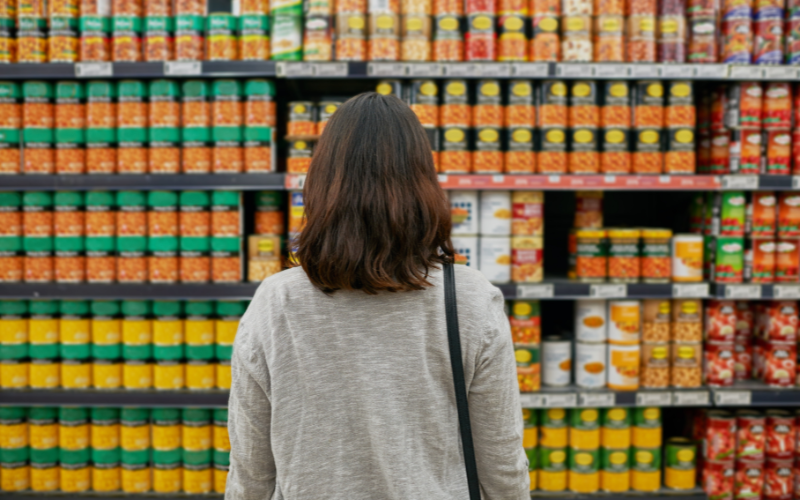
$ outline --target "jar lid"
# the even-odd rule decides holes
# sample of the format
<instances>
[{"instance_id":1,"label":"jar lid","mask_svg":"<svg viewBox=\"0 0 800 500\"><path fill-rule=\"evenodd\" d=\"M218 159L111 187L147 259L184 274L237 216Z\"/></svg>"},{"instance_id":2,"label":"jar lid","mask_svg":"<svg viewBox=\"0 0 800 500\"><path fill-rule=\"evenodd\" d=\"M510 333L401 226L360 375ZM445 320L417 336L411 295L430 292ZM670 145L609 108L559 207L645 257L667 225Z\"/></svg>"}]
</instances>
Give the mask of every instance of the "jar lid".
<instances>
[{"instance_id":1,"label":"jar lid","mask_svg":"<svg viewBox=\"0 0 800 500\"><path fill-rule=\"evenodd\" d=\"M150 191L147 196L147 205L153 207L158 207L177 206L178 202L178 197L176 192L170 191Z\"/></svg>"},{"instance_id":2,"label":"jar lid","mask_svg":"<svg viewBox=\"0 0 800 500\"><path fill-rule=\"evenodd\" d=\"M185 314L188 316L211 316L213 313L213 303L210 301L187 301L185 304Z\"/></svg>"},{"instance_id":3,"label":"jar lid","mask_svg":"<svg viewBox=\"0 0 800 500\"><path fill-rule=\"evenodd\" d=\"M159 236L157 237L150 237L148 240L148 249L152 252L177 252L178 248L178 237L170 236Z\"/></svg>"},{"instance_id":4,"label":"jar lid","mask_svg":"<svg viewBox=\"0 0 800 500\"><path fill-rule=\"evenodd\" d=\"M80 407L71 407L66 406L62 407L59 407L58 413L58 417L60 421L77 421L88 420L89 416L89 412L88 408Z\"/></svg>"},{"instance_id":5,"label":"jar lid","mask_svg":"<svg viewBox=\"0 0 800 500\"><path fill-rule=\"evenodd\" d=\"M223 317L230 316L241 316L245 313L246 307L245 302L241 301L216 301L216 314Z\"/></svg>"},{"instance_id":6,"label":"jar lid","mask_svg":"<svg viewBox=\"0 0 800 500\"><path fill-rule=\"evenodd\" d=\"M182 206L207 206L210 204L210 200L209 195L207 191L184 191L180 193L179 200L179 204Z\"/></svg>"},{"instance_id":7,"label":"jar lid","mask_svg":"<svg viewBox=\"0 0 800 500\"><path fill-rule=\"evenodd\" d=\"M147 89L145 85L142 81L134 80L123 80L118 83L117 87L118 97L122 98L126 97L143 98L147 96Z\"/></svg>"},{"instance_id":8,"label":"jar lid","mask_svg":"<svg viewBox=\"0 0 800 500\"><path fill-rule=\"evenodd\" d=\"M614 229L609 229L607 230L609 238L619 238L623 239L638 238L640 237L641 231L637 229L628 229L616 228Z\"/></svg>"},{"instance_id":9,"label":"jar lid","mask_svg":"<svg viewBox=\"0 0 800 500\"><path fill-rule=\"evenodd\" d=\"M151 302L147 301L123 300L121 306L121 311L124 316L146 316L150 315L151 311L150 303Z\"/></svg>"},{"instance_id":10,"label":"jar lid","mask_svg":"<svg viewBox=\"0 0 800 500\"><path fill-rule=\"evenodd\" d=\"M120 415L120 419L123 423L128 422L135 422L148 421L150 417L150 411L148 408L126 407L122 407Z\"/></svg>"},{"instance_id":11,"label":"jar lid","mask_svg":"<svg viewBox=\"0 0 800 500\"><path fill-rule=\"evenodd\" d=\"M189 80L182 83L182 95L185 97L191 97L195 98L208 96L208 85L205 81L201 80Z\"/></svg>"},{"instance_id":12,"label":"jar lid","mask_svg":"<svg viewBox=\"0 0 800 500\"><path fill-rule=\"evenodd\" d=\"M178 84L174 81L161 79L163 80L154 80L149 83L149 92L151 97L175 97L179 96L179 91Z\"/></svg>"},{"instance_id":13,"label":"jar lid","mask_svg":"<svg viewBox=\"0 0 800 500\"><path fill-rule=\"evenodd\" d=\"M59 310L60 314L65 315L74 315L81 316L89 314L89 301L83 300L62 300L60 303Z\"/></svg>"},{"instance_id":14,"label":"jar lid","mask_svg":"<svg viewBox=\"0 0 800 500\"><path fill-rule=\"evenodd\" d=\"M153 315L158 316L182 316L182 303L179 301L153 301Z\"/></svg>"},{"instance_id":15,"label":"jar lid","mask_svg":"<svg viewBox=\"0 0 800 500\"><path fill-rule=\"evenodd\" d=\"M19 192L0 192L0 206L19 207L22 201L22 197Z\"/></svg>"},{"instance_id":16,"label":"jar lid","mask_svg":"<svg viewBox=\"0 0 800 500\"><path fill-rule=\"evenodd\" d=\"M0 300L0 315L16 315L14 316L25 315L28 311L28 302L24 300Z\"/></svg>"},{"instance_id":17,"label":"jar lid","mask_svg":"<svg viewBox=\"0 0 800 500\"><path fill-rule=\"evenodd\" d=\"M91 421L100 421L119 420L120 416L120 408L94 407L91 410Z\"/></svg>"},{"instance_id":18,"label":"jar lid","mask_svg":"<svg viewBox=\"0 0 800 500\"><path fill-rule=\"evenodd\" d=\"M116 96L116 90L113 82L105 81L92 81L87 83L86 88L86 94L88 98L106 98L110 99ZM81 18L82 22L86 18Z\"/></svg>"},{"instance_id":19,"label":"jar lid","mask_svg":"<svg viewBox=\"0 0 800 500\"><path fill-rule=\"evenodd\" d=\"M660 238L667 239L672 237L672 230L668 229L654 228L649 228L645 229L642 229L642 238Z\"/></svg>"},{"instance_id":20,"label":"jar lid","mask_svg":"<svg viewBox=\"0 0 800 500\"><path fill-rule=\"evenodd\" d=\"M23 195L23 206L52 206L53 200L52 194L48 192L32 191L26 191Z\"/></svg>"},{"instance_id":21,"label":"jar lid","mask_svg":"<svg viewBox=\"0 0 800 500\"><path fill-rule=\"evenodd\" d=\"M271 97L275 95L275 87L273 81L262 79L250 79L245 81L244 96L269 96Z\"/></svg>"},{"instance_id":22,"label":"jar lid","mask_svg":"<svg viewBox=\"0 0 800 500\"><path fill-rule=\"evenodd\" d=\"M576 236L579 238L605 238L607 234L606 230L598 229L580 229L576 231Z\"/></svg>"},{"instance_id":23,"label":"jar lid","mask_svg":"<svg viewBox=\"0 0 800 500\"><path fill-rule=\"evenodd\" d=\"M146 206L146 196L144 192L140 191L117 191L116 201L118 206Z\"/></svg>"},{"instance_id":24,"label":"jar lid","mask_svg":"<svg viewBox=\"0 0 800 500\"><path fill-rule=\"evenodd\" d=\"M120 314L120 305L119 301L111 300L93 300L90 307L91 313L95 316L115 316Z\"/></svg>"},{"instance_id":25,"label":"jar lid","mask_svg":"<svg viewBox=\"0 0 800 500\"><path fill-rule=\"evenodd\" d=\"M226 96L241 96L241 88L239 82L240 81L228 79L221 79L219 80L215 80L212 85L212 95L217 97Z\"/></svg>"},{"instance_id":26,"label":"jar lid","mask_svg":"<svg viewBox=\"0 0 800 500\"><path fill-rule=\"evenodd\" d=\"M79 82L65 81L60 81L56 83L55 91L56 99L82 99L85 97L83 84Z\"/></svg>"},{"instance_id":27,"label":"jar lid","mask_svg":"<svg viewBox=\"0 0 800 500\"><path fill-rule=\"evenodd\" d=\"M238 206L240 202L240 193L236 191L212 191L212 206Z\"/></svg>"},{"instance_id":28,"label":"jar lid","mask_svg":"<svg viewBox=\"0 0 800 500\"><path fill-rule=\"evenodd\" d=\"M89 191L86 195L86 206L114 206L114 193L107 191Z\"/></svg>"},{"instance_id":29,"label":"jar lid","mask_svg":"<svg viewBox=\"0 0 800 500\"><path fill-rule=\"evenodd\" d=\"M78 191L60 191L56 192L53 200L55 206L79 206L83 205L84 201L84 196L82 192Z\"/></svg>"},{"instance_id":30,"label":"jar lid","mask_svg":"<svg viewBox=\"0 0 800 500\"><path fill-rule=\"evenodd\" d=\"M29 311L31 315L54 315L58 313L59 307L59 301L55 300L31 300L29 303Z\"/></svg>"}]
</instances>

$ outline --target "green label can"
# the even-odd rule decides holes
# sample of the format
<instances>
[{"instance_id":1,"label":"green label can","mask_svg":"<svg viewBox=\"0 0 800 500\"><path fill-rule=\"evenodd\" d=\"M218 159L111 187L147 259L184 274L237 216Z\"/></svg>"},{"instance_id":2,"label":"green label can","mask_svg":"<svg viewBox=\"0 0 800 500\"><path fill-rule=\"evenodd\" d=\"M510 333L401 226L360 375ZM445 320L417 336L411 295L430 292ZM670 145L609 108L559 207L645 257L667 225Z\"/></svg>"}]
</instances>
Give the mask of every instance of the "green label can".
<instances>
[{"instance_id":1,"label":"green label can","mask_svg":"<svg viewBox=\"0 0 800 500\"><path fill-rule=\"evenodd\" d=\"M661 410L657 407L640 407L634 409L633 416L633 422L636 427L646 427L650 428L661 427L662 423Z\"/></svg>"},{"instance_id":2,"label":"green label can","mask_svg":"<svg viewBox=\"0 0 800 500\"><path fill-rule=\"evenodd\" d=\"M529 463L528 468L529 471L534 471L538 469L539 459L539 450L536 448L527 448L525 451Z\"/></svg>"},{"instance_id":3,"label":"green label can","mask_svg":"<svg viewBox=\"0 0 800 500\"><path fill-rule=\"evenodd\" d=\"M597 409L589 408L584 408L580 409L574 409L570 410L570 426L572 429L585 430L594 430L599 429L600 425L599 411Z\"/></svg>"},{"instance_id":4,"label":"green label can","mask_svg":"<svg viewBox=\"0 0 800 500\"><path fill-rule=\"evenodd\" d=\"M543 427L560 428L567 426L567 413L565 409L557 408L550 409L542 410L540 416L540 422Z\"/></svg>"},{"instance_id":5,"label":"green label can","mask_svg":"<svg viewBox=\"0 0 800 500\"><path fill-rule=\"evenodd\" d=\"M661 447L649 448L635 447L635 446L630 449L631 459L630 463L631 469L642 472L651 472L660 471L661 467Z\"/></svg>"},{"instance_id":6,"label":"green label can","mask_svg":"<svg viewBox=\"0 0 800 500\"><path fill-rule=\"evenodd\" d=\"M716 238L716 253L714 261L714 271L715 281L720 282L742 282L744 262L744 237L720 236Z\"/></svg>"},{"instance_id":7,"label":"green label can","mask_svg":"<svg viewBox=\"0 0 800 500\"><path fill-rule=\"evenodd\" d=\"M671 489L682 490L694 489L696 482L696 478L695 473L697 448L694 442L684 438L671 438L666 443L664 456L665 464L665 475L664 482L666 487Z\"/></svg>"},{"instance_id":8,"label":"green label can","mask_svg":"<svg viewBox=\"0 0 800 500\"><path fill-rule=\"evenodd\" d=\"M583 474L594 473L598 472L600 467L600 449L588 450L580 450L572 448L571 447L569 455L569 471Z\"/></svg>"},{"instance_id":9,"label":"green label can","mask_svg":"<svg viewBox=\"0 0 800 500\"><path fill-rule=\"evenodd\" d=\"M558 472L567 470L568 460L568 450L566 447L562 448L556 448L540 447L538 464L540 469L549 472Z\"/></svg>"},{"instance_id":10,"label":"green label can","mask_svg":"<svg viewBox=\"0 0 800 500\"><path fill-rule=\"evenodd\" d=\"M746 216L746 200L744 191L731 191L721 193L720 220L719 235L726 236L743 236Z\"/></svg>"},{"instance_id":11,"label":"green label can","mask_svg":"<svg viewBox=\"0 0 800 500\"><path fill-rule=\"evenodd\" d=\"M614 472L626 472L629 470L630 458L630 448L603 448L601 451L601 464L600 466L603 471Z\"/></svg>"},{"instance_id":12,"label":"green label can","mask_svg":"<svg viewBox=\"0 0 800 500\"><path fill-rule=\"evenodd\" d=\"M622 429L628 429L630 426L630 412L625 408L610 408L601 410L601 424L603 428Z\"/></svg>"},{"instance_id":13,"label":"green label can","mask_svg":"<svg viewBox=\"0 0 800 500\"><path fill-rule=\"evenodd\" d=\"M271 37L271 52L273 60L277 60L298 61L302 60L302 47L303 19L302 14L280 14L274 13Z\"/></svg>"}]
</instances>

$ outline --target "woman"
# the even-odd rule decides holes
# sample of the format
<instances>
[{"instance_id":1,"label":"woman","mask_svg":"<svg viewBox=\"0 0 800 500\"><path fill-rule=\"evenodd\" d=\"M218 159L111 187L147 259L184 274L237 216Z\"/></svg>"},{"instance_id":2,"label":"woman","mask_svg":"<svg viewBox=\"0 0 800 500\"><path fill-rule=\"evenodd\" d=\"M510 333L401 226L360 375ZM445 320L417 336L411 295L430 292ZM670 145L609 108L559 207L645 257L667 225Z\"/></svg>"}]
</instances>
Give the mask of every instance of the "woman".
<instances>
[{"instance_id":1,"label":"woman","mask_svg":"<svg viewBox=\"0 0 800 500\"><path fill-rule=\"evenodd\" d=\"M226 492L226 500L380 500L464 500L469 498L448 347L441 266L453 258L450 215L445 195L439 186L426 133L410 108L395 97L366 92L349 100L334 113L319 142L303 189L307 222L298 242L297 257L301 265L264 280L240 324L234 347L229 414L231 465ZM479 273L464 266L455 266L458 319L471 422L483 500L529 500L527 462L522 446L522 424L513 350L502 294Z\"/></svg>"}]
</instances>

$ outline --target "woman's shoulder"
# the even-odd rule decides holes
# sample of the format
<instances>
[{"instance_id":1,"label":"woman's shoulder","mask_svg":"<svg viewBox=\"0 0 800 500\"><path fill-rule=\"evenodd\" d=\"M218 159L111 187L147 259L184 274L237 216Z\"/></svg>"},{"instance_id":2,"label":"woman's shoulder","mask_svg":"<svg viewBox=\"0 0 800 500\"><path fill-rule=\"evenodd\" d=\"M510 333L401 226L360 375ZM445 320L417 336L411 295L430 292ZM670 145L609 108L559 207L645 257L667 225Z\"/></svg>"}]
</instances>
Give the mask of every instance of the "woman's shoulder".
<instances>
[{"instance_id":1,"label":"woman's shoulder","mask_svg":"<svg viewBox=\"0 0 800 500\"><path fill-rule=\"evenodd\" d=\"M483 273L479 271L464 265L454 265L457 295L458 293L460 301L465 293L467 298L473 299L481 302L502 299L502 293L497 287L490 283Z\"/></svg>"}]
</instances>

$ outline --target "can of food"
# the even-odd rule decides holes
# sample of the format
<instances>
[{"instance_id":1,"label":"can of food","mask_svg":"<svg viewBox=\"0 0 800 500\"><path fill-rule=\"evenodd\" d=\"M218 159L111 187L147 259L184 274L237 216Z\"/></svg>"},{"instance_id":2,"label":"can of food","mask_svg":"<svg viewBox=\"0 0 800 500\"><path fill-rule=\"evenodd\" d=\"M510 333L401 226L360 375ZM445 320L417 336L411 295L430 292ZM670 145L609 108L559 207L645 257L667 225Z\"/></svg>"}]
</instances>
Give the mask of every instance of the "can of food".
<instances>
[{"instance_id":1,"label":"can of food","mask_svg":"<svg viewBox=\"0 0 800 500\"><path fill-rule=\"evenodd\" d=\"M624 408L609 408L601 410L601 445L605 448L618 448L622 449L630 447L631 442L631 430L630 425L631 419L631 415L628 409Z\"/></svg>"},{"instance_id":2,"label":"can of food","mask_svg":"<svg viewBox=\"0 0 800 500\"><path fill-rule=\"evenodd\" d=\"M774 192L752 192L752 203L747 207L748 223L746 232L752 237L759 237L774 238L777 226L777 199Z\"/></svg>"},{"instance_id":3,"label":"can of food","mask_svg":"<svg viewBox=\"0 0 800 500\"><path fill-rule=\"evenodd\" d=\"M685 342L698 342L702 341L703 332L702 309L702 301L698 299L676 299L673 301L672 316L672 335L671 340Z\"/></svg>"},{"instance_id":4,"label":"can of food","mask_svg":"<svg viewBox=\"0 0 800 500\"><path fill-rule=\"evenodd\" d=\"M759 129L762 118L762 100L763 92L761 83L757 82L730 83L727 87L724 116L725 126L733 129L744 128L752 128ZM750 54L748 50L746 63L749 63ZM744 33L745 37L749 36L752 34ZM747 31L749 31L749 20L747 20L748 26ZM743 47L745 44L739 44L738 47ZM742 40L746 44L746 38Z\"/></svg>"},{"instance_id":5,"label":"can of food","mask_svg":"<svg viewBox=\"0 0 800 500\"><path fill-rule=\"evenodd\" d=\"M662 417L660 408L654 407L636 407L633 412L633 424L631 436L633 446L640 448L654 448L662 446Z\"/></svg>"},{"instance_id":6,"label":"can of food","mask_svg":"<svg viewBox=\"0 0 800 500\"><path fill-rule=\"evenodd\" d=\"M520 392L529 392L538 391L541 385L540 376L540 354L538 345L532 345L520 344L515 346L515 356L517 367L517 374Z\"/></svg>"},{"instance_id":7,"label":"can of food","mask_svg":"<svg viewBox=\"0 0 800 500\"><path fill-rule=\"evenodd\" d=\"M735 455L737 460L743 460L763 461L765 456L766 426L766 417L760 412L753 410L738 410L736 413L736 451Z\"/></svg>"},{"instance_id":8,"label":"can of food","mask_svg":"<svg viewBox=\"0 0 800 500\"><path fill-rule=\"evenodd\" d=\"M760 129L746 129L744 130L734 130L730 131L729 153L729 172L743 174L757 174L761 173L762 140L762 134Z\"/></svg>"},{"instance_id":9,"label":"can of food","mask_svg":"<svg viewBox=\"0 0 800 500\"><path fill-rule=\"evenodd\" d=\"M570 410L569 442L573 450L595 450L600 447L600 439L601 435L599 413L598 409L587 408L582 409L574 409Z\"/></svg>"},{"instance_id":10,"label":"can of food","mask_svg":"<svg viewBox=\"0 0 800 500\"><path fill-rule=\"evenodd\" d=\"M705 429L704 458L709 461L729 461L735 456L736 444L736 419L734 415L729 412L720 410L711 410L706 412Z\"/></svg>"},{"instance_id":11,"label":"can of food","mask_svg":"<svg viewBox=\"0 0 800 500\"><path fill-rule=\"evenodd\" d=\"M567 476L568 458L567 454L568 450L566 447L559 447L555 448L543 446L539 448L539 466L538 477L539 489L545 491L563 491L567 489Z\"/></svg>"},{"instance_id":12,"label":"can of food","mask_svg":"<svg viewBox=\"0 0 800 500\"><path fill-rule=\"evenodd\" d=\"M678 282L698 282L702 281L703 275L702 271L703 257L703 240L702 236L694 234L676 234L672 240L672 280Z\"/></svg>"},{"instance_id":13,"label":"can of food","mask_svg":"<svg viewBox=\"0 0 800 500\"><path fill-rule=\"evenodd\" d=\"M798 312L798 304L794 301L773 301L767 303L764 312L760 317L760 331L761 335L765 340L783 342L789 342L794 343L797 338Z\"/></svg>"},{"instance_id":14,"label":"can of food","mask_svg":"<svg viewBox=\"0 0 800 500\"><path fill-rule=\"evenodd\" d=\"M796 437L795 420L793 415L787 411L781 410L767 410L766 414L765 441L765 452L767 459L789 459L793 457L795 452Z\"/></svg>"},{"instance_id":15,"label":"can of food","mask_svg":"<svg viewBox=\"0 0 800 500\"><path fill-rule=\"evenodd\" d=\"M540 306L539 301L531 300L515 300L512 305L511 312L509 319L511 327L512 339L514 343L529 344L538 344L541 339Z\"/></svg>"},{"instance_id":16,"label":"can of food","mask_svg":"<svg viewBox=\"0 0 800 500\"><path fill-rule=\"evenodd\" d=\"M599 490L600 482L600 476L599 472L600 464L600 452L599 448L589 449L577 449L573 446L569 451L569 464L568 481L570 491L578 493L595 493Z\"/></svg>"},{"instance_id":17,"label":"can of food","mask_svg":"<svg viewBox=\"0 0 800 500\"><path fill-rule=\"evenodd\" d=\"M661 486L661 447L639 447L635 445L631 449L631 489L635 491L648 492L657 491Z\"/></svg>"},{"instance_id":18,"label":"can of food","mask_svg":"<svg viewBox=\"0 0 800 500\"><path fill-rule=\"evenodd\" d=\"M704 363L705 380L707 385L714 387L729 386L733 384L734 378L734 358L733 356L734 346L733 342L718 342L708 341L705 348Z\"/></svg>"},{"instance_id":19,"label":"can of food","mask_svg":"<svg viewBox=\"0 0 800 500\"><path fill-rule=\"evenodd\" d=\"M710 497L721 500L733 500L734 496L734 461L704 461L701 480L703 489Z\"/></svg>"},{"instance_id":20,"label":"can of food","mask_svg":"<svg viewBox=\"0 0 800 500\"><path fill-rule=\"evenodd\" d=\"M512 215L511 192L507 191L482 191L480 194L480 219L479 226L481 235L509 236L511 233L511 221Z\"/></svg>"},{"instance_id":21,"label":"can of food","mask_svg":"<svg viewBox=\"0 0 800 500\"><path fill-rule=\"evenodd\" d=\"M554 449L567 447L568 441L567 412L563 409L558 408L552 409L542 410L540 417L541 426L540 427L541 439L540 446Z\"/></svg>"},{"instance_id":22,"label":"can of food","mask_svg":"<svg viewBox=\"0 0 800 500\"><path fill-rule=\"evenodd\" d=\"M478 268L491 283L508 283L511 279L511 241L510 237L504 236L481 236L479 244L479 263Z\"/></svg>"},{"instance_id":23,"label":"can of food","mask_svg":"<svg viewBox=\"0 0 800 500\"><path fill-rule=\"evenodd\" d=\"M664 483L667 488L675 490L687 490L694 489L696 484L696 462L697 448L695 443L685 438L672 438L666 441L665 450L665 477Z\"/></svg>"},{"instance_id":24,"label":"can of food","mask_svg":"<svg viewBox=\"0 0 800 500\"><path fill-rule=\"evenodd\" d=\"M674 342L671 346L671 354L670 385L674 387L683 388L695 388L702 386L702 373L703 347L702 343L696 342Z\"/></svg>"},{"instance_id":25,"label":"can of food","mask_svg":"<svg viewBox=\"0 0 800 500\"><path fill-rule=\"evenodd\" d=\"M798 250L798 240L794 239L782 239L777 242L776 248L775 277L775 282L798 282L798 269L800 265Z\"/></svg>"},{"instance_id":26,"label":"can of food","mask_svg":"<svg viewBox=\"0 0 800 500\"><path fill-rule=\"evenodd\" d=\"M756 461L754 460L736 460L733 483L734 485L733 498L738 499L742 499L751 498L755 499L762 498L764 486L764 464L763 460Z\"/></svg>"},{"instance_id":27,"label":"can of food","mask_svg":"<svg viewBox=\"0 0 800 500\"><path fill-rule=\"evenodd\" d=\"M524 408L522 410L523 426L523 448L528 449L535 448L538 444L538 431L537 418L538 412L532 409Z\"/></svg>"},{"instance_id":28,"label":"can of food","mask_svg":"<svg viewBox=\"0 0 800 500\"><path fill-rule=\"evenodd\" d=\"M772 239L746 240L750 248L746 249L745 256L744 280L755 283L771 283L775 281L775 261L777 246L776 240Z\"/></svg>"},{"instance_id":29,"label":"can of food","mask_svg":"<svg viewBox=\"0 0 800 500\"><path fill-rule=\"evenodd\" d=\"M607 383L606 367L607 351L607 346L604 342L594 343L582 342L578 341L575 345L575 382L579 387L588 388L596 388L605 387Z\"/></svg>"},{"instance_id":30,"label":"can of food","mask_svg":"<svg viewBox=\"0 0 800 500\"><path fill-rule=\"evenodd\" d=\"M608 369L608 387L617 390L636 390L639 386L640 350L639 344L609 344L607 365Z\"/></svg>"},{"instance_id":31,"label":"can of food","mask_svg":"<svg viewBox=\"0 0 800 500\"><path fill-rule=\"evenodd\" d=\"M526 283L541 282L543 278L543 237L511 237L511 277L512 281L519 283Z\"/></svg>"},{"instance_id":32,"label":"can of food","mask_svg":"<svg viewBox=\"0 0 800 500\"><path fill-rule=\"evenodd\" d=\"M575 302L575 339L579 342L603 342L607 340L607 306L605 300L582 299Z\"/></svg>"},{"instance_id":33,"label":"can of food","mask_svg":"<svg viewBox=\"0 0 800 500\"><path fill-rule=\"evenodd\" d=\"M706 340L718 342L732 342L734 339L736 322L735 303L731 300L711 300L705 310L706 324Z\"/></svg>"},{"instance_id":34,"label":"can of food","mask_svg":"<svg viewBox=\"0 0 800 500\"><path fill-rule=\"evenodd\" d=\"M773 387L790 387L795 385L796 375L796 365L797 351L795 342L782 342L768 341L764 343L763 360L764 369L763 378L766 384Z\"/></svg>"},{"instance_id":35,"label":"can of food","mask_svg":"<svg viewBox=\"0 0 800 500\"><path fill-rule=\"evenodd\" d=\"M753 367L753 345L749 342L743 342L736 340L734 344L734 374L735 380L746 380L751 378Z\"/></svg>"},{"instance_id":36,"label":"can of food","mask_svg":"<svg viewBox=\"0 0 800 500\"><path fill-rule=\"evenodd\" d=\"M773 129L771 130L764 130L762 141L766 150L765 173L773 175L786 175L790 174L792 153L792 137L789 129Z\"/></svg>"},{"instance_id":37,"label":"can of food","mask_svg":"<svg viewBox=\"0 0 800 500\"><path fill-rule=\"evenodd\" d=\"M669 300L655 299L649 299L642 302L643 315L642 338L642 342L668 342L670 338L671 304Z\"/></svg>"},{"instance_id":38,"label":"can of food","mask_svg":"<svg viewBox=\"0 0 800 500\"><path fill-rule=\"evenodd\" d=\"M511 196L511 234L515 236L543 236L543 212L544 194L540 191L514 191Z\"/></svg>"},{"instance_id":39,"label":"can of food","mask_svg":"<svg viewBox=\"0 0 800 500\"><path fill-rule=\"evenodd\" d=\"M793 498L794 484L794 479L793 475L794 469L794 465L792 459L775 459L768 457L765 463L764 474L764 498L768 500L789 500Z\"/></svg>"},{"instance_id":40,"label":"can of food","mask_svg":"<svg viewBox=\"0 0 800 500\"><path fill-rule=\"evenodd\" d=\"M455 263L465 265L469 267L477 268L479 255L479 238L476 236L453 236L451 239L454 251L455 251Z\"/></svg>"},{"instance_id":41,"label":"can of food","mask_svg":"<svg viewBox=\"0 0 800 500\"><path fill-rule=\"evenodd\" d=\"M543 368L542 379L544 386L557 387L569 386L572 361L572 346L570 340L563 340L559 337L555 336L545 337L542 343L542 352Z\"/></svg>"},{"instance_id":42,"label":"can of food","mask_svg":"<svg viewBox=\"0 0 800 500\"><path fill-rule=\"evenodd\" d=\"M464 235L477 235L480 231L479 205L478 198L478 191L469 190L465 191L456 190L450 192L450 200L452 223L453 223L452 234L457 236Z\"/></svg>"},{"instance_id":43,"label":"can of food","mask_svg":"<svg viewBox=\"0 0 800 500\"><path fill-rule=\"evenodd\" d=\"M600 466L600 490L607 492L623 492L630 490L630 474L629 470L630 456L630 449L627 447L605 447L601 449Z\"/></svg>"},{"instance_id":44,"label":"can of food","mask_svg":"<svg viewBox=\"0 0 800 500\"><path fill-rule=\"evenodd\" d=\"M640 341L641 323L641 305L639 301L622 300L608 301L608 316L609 320L608 339L610 343L619 344L636 344Z\"/></svg>"},{"instance_id":45,"label":"can of food","mask_svg":"<svg viewBox=\"0 0 800 500\"><path fill-rule=\"evenodd\" d=\"M664 388L669 385L670 377L670 351L668 343L643 343L641 346L641 359L640 378L641 386L645 388Z\"/></svg>"}]
</instances>

